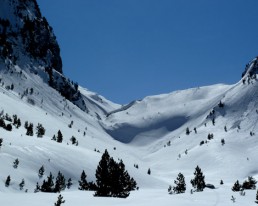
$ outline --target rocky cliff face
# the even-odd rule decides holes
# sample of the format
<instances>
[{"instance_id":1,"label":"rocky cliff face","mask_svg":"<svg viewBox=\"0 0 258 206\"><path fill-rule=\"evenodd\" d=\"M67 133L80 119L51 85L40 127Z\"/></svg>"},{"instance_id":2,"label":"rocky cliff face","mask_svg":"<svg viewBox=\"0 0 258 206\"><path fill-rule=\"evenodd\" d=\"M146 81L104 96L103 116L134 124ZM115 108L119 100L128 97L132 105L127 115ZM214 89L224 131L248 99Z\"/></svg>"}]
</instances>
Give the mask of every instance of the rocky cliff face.
<instances>
[{"instance_id":1,"label":"rocky cliff face","mask_svg":"<svg viewBox=\"0 0 258 206\"><path fill-rule=\"evenodd\" d=\"M35 64L41 65L45 67L49 67L54 69L60 73L62 73L62 61L60 55L60 49L55 36L52 29L49 25L46 19L42 16L36 0L2 0L0 11L0 52L2 59L9 58L16 63L22 64L26 63L30 60ZM24 57L26 57L27 61L24 62Z\"/></svg>"},{"instance_id":2,"label":"rocky cliff face","mask_svg":"<svg viewBox=\"0 0 258 206\"><path fill-rule=\"evenodd\" d=\"M64 76L62 70L62 60L60 54L60 49L55 36L51 27L48 23L45 17L42 16L36 0L1 0L0 13L0 71L12 74L16 65L26 73L40 76L49 86L57 90L64 97L69 100L84 111L87 111L85 103L78 89L78 84L74 83Z\"/></svg>"}]
</instances>

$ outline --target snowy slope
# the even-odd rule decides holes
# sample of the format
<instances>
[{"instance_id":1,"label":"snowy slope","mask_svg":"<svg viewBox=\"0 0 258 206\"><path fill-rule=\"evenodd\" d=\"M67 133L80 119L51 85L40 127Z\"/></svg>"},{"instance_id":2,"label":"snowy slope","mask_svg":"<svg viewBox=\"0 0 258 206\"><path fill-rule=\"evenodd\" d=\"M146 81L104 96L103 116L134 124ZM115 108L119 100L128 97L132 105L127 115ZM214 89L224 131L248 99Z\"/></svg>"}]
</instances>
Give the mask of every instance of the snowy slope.
<instances>
[{"instance_id":1,"label":"snowy slope","mask_svg":"<svg viewBox=\"0 0 258 206\"><path fill-rule=\"evenodd\" d=\"M250 132L257 133L256 125L258 116L257 111L258 96L257 89L258 83L255 79L249 84L244 84L240 81L234 85L216 85L179 91L145 98L125 108L113 103L94 93L82 88L80 90L90 109L89 113L84 112L68 101L33 74L23 73L26 77L26 83L16 81L15 74L2 73L1 77L6 85L15 82L14 90L8 90L4 86L0 87L0 109L11 116L15 114L20 117L23 125L25 121L34 122L34 129L39 122L46 128L46 135L42 138L26 136L26 131L23 126L10 132L0 128L0 135L4 140L0 156L2 164L0 177L2 181L0 185L0 191L9 193L3 200L3 203L14 205L16 201L12 201L7 198L13 195L25 203L31 198L42 198L42 205L49 203L46 194L33 194L36 182L44 180L38 178L37 171L43 164L46 169L44 178L51 172L56 176L59 170L68 178L72 178L74 185L64 193L68 204L73 205L77 196L81 197L82 193L77 191L78 182L82 169L86 171L88 180L95 180L95 170L102 153L106 147L112 156L123 159L129 172L136 180L140 188L139 192L133 192L129 199L122 203L126 205L144 205L145 200L153 197L153 205L159 204L158 198L165 205L169 205L171 201L176 201L178 205L189 205L196 197L196 205L207 205L207 198L212 199L211 204L225 205L230 204L230 197L236 194L231 191L231 187L238 178L241 182L251 175L258 178L258 170L255 164L258 160L257 139L256 135L250 136ZM203 194L190 195L190 180L193 176L193 171L197 164L201 167L206 177L206 181L219 188L214 191L205 190ZM185 195L169 196L166 191L169 184L173 184L174 179L180 171L185 175L187 183L187 191ZM92 197L92 192L85 192L82 201L91 201L96 205L103 205L108 201L110 205L120 205L122 200L98 200ZM248 191L246 197L239 197L238 206L247 201L251 205L255 195L255 191ZM60 129L64 135L64 141L61 145L50 139ZM20 191L18 185L24 177L25 187L31 195L21 195L25 191ZM26 88L34 88L33 94L21 98L21 93ZM200 147L200 142L207 139L208 133L213 133L215 138ZM3 183L9 174L12 179L10 187L6 188ZM71 145L70 139L73 135L80 141L78 146ZM13 162L17 157L20 163L17 169L13 169ZM212 124L212 119L208 116L214 109L215 125ZM29 97L36 103L32 106L27 100ZM51 203L55 200L56 195L50 194ZM225 182L224 186L218 185L221 178ZM67 126L71 121L75 121L71 129ZM152 174L147 176L147 168L151 168ZM185 131L188 126L191 132L188 136ZM218 106L220 100L224 105L223 109ZM221 145L221 138L225 139L225 146ZM134 168L133 164L139 164L139 169ZM227 132L223 129L227 126ZM197 133L193 132L196 127ZM85 130L86 136L82 135ZM96 152L95 148L101 152Z\"/></svg>"}]
</instances>

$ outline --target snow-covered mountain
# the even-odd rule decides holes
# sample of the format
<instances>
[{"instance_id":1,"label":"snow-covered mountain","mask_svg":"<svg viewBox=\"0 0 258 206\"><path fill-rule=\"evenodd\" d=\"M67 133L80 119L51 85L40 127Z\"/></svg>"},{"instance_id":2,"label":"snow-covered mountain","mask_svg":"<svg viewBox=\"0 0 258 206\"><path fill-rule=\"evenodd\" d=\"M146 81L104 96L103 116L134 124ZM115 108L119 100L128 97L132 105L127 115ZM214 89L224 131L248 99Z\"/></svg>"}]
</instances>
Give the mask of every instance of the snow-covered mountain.
<instances>
[{"instance_id":1,"label":"snow-covered mountain","mask_svg":"<svg viewBox=\"0 0 258 206\"><path fill-rule=\"evenodd\" d=\"M73 182L71 189L64 192L64 196L67 201L64 205L81 205L89 202L95 205L171 205L171 201L178 205L231 205L231 195L236 196L236 205L253 205L255 198L255 191L247 191L245 196L241 196L232 192L231 188L236 180L243 182L249 175L258 178L258 144L257 137L258 105L257 58L253 59L246 67L241 80L233 85L226 85L220 84L204 87L195 88L154 96L147 97L141 100L132 102L127 105L118 105L93 92L81 87L64 76L62 72L62 63L57 42L54 34L46 19L42 16L35 0L22 1L18 0L3 0L0 9L0 113L6 125L11 125L12 130L0 127L0 138L4 139L0 151L1 166L0 179L0 205L23 205L38 200L34 205L52 205L56 199L56 195L50 194L33 194L37 182L42 183L43 179L48 176L51 171L55 177L60 170L67 179L71 178ZM95 181L95 171L102 154L106 148L114 159L122 158L129 173L137 182L140 189L134 192L125 200L111 200L107 198L94 198L91 192L78 192L78 183L82 170L86 171L88 181ZM189 180L193 178L194 169L198 164L205 175L206 183L212 183L217 189L213 190L205 189L203 193L189 194L192 187ZM180 195L168 195L167 190L168 186L173 183L180 171L186 177L187 193ZM26 135L27 130L23 127L26 121L33 124L34 135L30 136ZM36 128L37 124L42 124L46 131L42 138L37 137ZM52 140L59 130L63 133L63 143L58 143ZM38 178L38 170L43 165L45 169L45 174L43 178ZM14 114L21 120L20 128L14 125ZM5 187L5 180L9 174L11 178L10 187ZM20 190L19 185L23 178L25 182L24 190ZM77 138L78 146L72 144L71 137ZM12 167L15 159L19 160L18 168ZM150 167L151 175L146 174ZM225 185L219 184L222 179Z\"/></svg>"}]
</instances>

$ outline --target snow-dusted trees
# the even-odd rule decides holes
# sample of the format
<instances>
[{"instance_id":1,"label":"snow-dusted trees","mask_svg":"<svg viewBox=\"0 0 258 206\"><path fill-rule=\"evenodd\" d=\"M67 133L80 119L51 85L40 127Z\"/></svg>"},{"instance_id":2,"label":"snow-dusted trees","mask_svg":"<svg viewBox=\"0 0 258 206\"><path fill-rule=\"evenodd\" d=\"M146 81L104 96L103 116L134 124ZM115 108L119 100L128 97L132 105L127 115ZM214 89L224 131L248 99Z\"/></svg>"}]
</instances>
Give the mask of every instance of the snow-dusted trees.
<instances>
[{"instance_id":1,"label":"snow-dusted trees","mask_svg":"<svg viewBox=\"0 0 258 206\"><path fill-rule=\"evenodd\" d=\"M31 123L26 127L25 127L27 130L26 135L31 136L33 136L33 124Z\"/></svg>"},{"instance_id":2,"label":"snow-dusted trees","mask_svg":"<svg viewBox=\"0 0 258 206\"><path fill-rule=\"evenodd\" d=\"M238 179L234 184L232 188L232 191L237 192L241 190L242 186L239 182Z\"/></svg>"},{"instance_id":3,"label":"snow-dusted trees","mask_svg":"<svg viewBox=\"0 0 258 206\"><path fill-rule=\"evenodd\" d=\"M39 178L42 178L44 174L45 170L43 165L42 165L39 170L38 173Z\"/></svg>"},{"instance_id":4,"label":"snow-dusted trees","mask_svg":"<svg viewBox=\"0 0 258 206\"><path fill-rule=\"evenodd\" d=\"M179 173L177 178L174 182L176 186L172 187L170 185L168 190L169 194L171 194L176 193L174 194L184 193L186 189L185 179L183 174L181 173Z\"/></svg>"},{"instance_id":5,"label":"snow-dusted trees","mask_svg":"<svg viewBox=\"0 0 258 206\"><path fill-rule=\"evenodd\" d=\"M63 200L63 196L60 194L58 197L57 202L53 205L57 206L61 206L61 204L65 203L65 200Z\"/></svg>"},{"instance_id":6,"label":"snow-dusted trees","mask_svg":"<svg viewBox=\"0 0 258 206\"><path fill-rule=\"evenodd\" d=\"M54 184L53 180L54 178L51 172L50 171L49 177L48 175L47 180L43 180L42 186L40 187L40 191L45 192L53 192L54 188Z\"/></svg>"},{"instance_id":7,"label":"snow-dusted trees","mask_svg":"<svg viewBox=\"0 0 258 206\"><path fill-rule=\"evenodd\" d=\"M66 186L66 180L63 174L59 171L56 179L54 190L54 192L62 192L60 191L65 190Z\"/></svg>"},{"instance_id":8,"label":"snow-dusted trees","mask_svg":"<svg viewBox=\"0 0 258 206\"><path fill-rule=\"evenodd\" d=\"M36 130L37 137L43 137L45 134L45 128L41 125L43 124L38 123L38 126L36 128L37 132Z\"/></svg>"},{"instance_id":9,"label":"snow-dusted trees","mask_svg":"<svg viewBox=\"0 0 258 206\"><path fill-rule=\"evenodd\" d=\"M59 130L57 134L57 136L56 140L58 143L62 143L63 139L63 136L60 130Z\"/></svg>"},{"instance_id":10,"label":"snow-dusted trees","mask_svg":"<svg viewBox=\"0 0 258 206\"><path fill-rule=\"evenodd\" d=\"M18 158L14 160L16 161L13 162L13 166L16 170L18 168L19 162Z\"/></svg>"},{"instance_id":11,"label":"snow-dusted trees","mask_svg":"<svg viewBox=\"0 0 258 206\"><path fill-rule=\"evenodd\" d=\"M200 166L197 166L194 173L195 177L190 181L192 185L196 190L197 192L202 191L203 191L203 190L205 187L205 177L202 172L200 168L198 167Z\"/></svg>"},{"instance_id":12,"label":"snow-dusted trees","mask_svg":"<svg viewBox=\"0 0 258 206\"><path fill-rule=\"evenodd\" d=\"M256 189L256 185L257 181L251 176L249 176L247 180L244 181L242 185L240 184L238 180L235 182L232 188L232 191L236 192L239 191L247 189Z\"/></svg>"},{"instance_id":13,"label":"snow-dusted trees","mask_svg":"<svg viewBox=\"0 0 258 206\"><path fill-rule=\"evenodd\" d=\"M59 170L56 180L54 185L54 177L51 172L47 178L47 180L43 180L42 186L37 188L43 192L60 192L66 188L66 181L64 176Z\"/></svg>"},{"instance_id":14,"label":"snow-dusted trees","mask_svg":"<svg viewBox=\"0 0 258 206\"><path fill-rule=\"evenodd\" d=\"M89 190L89 186L87 181L86 178L87 176L84 170L83 171L81 175L81 180L77 182L79 182L79 188L77 189L82 190Z\"/></svg>"},{"instance_id":15,"label":"snow-dusted trees","mask_svg":"<svg viewBox=\"0 0 258 206\"><path fill-rule=\"evenodd\" d=\"M251 176L248 176L248 180L245 180L243 183L242 188L245 189L256 189L256 185L257 181Z\"/></svg>"},{"instance_id":16,"label":"snow-dusted trees","mask_svg":"<svg viewBox=\"0 0 258 206\"><path fill-rule=\"evenodd\" d=\"M103 154L96 171L96 189L95 196L107 196L125 198L129 196L130 192L131 191L136 189L136 183L134 179L130 177L128 173L125 169L125 165L123 164L122 159L119 163L115 162L113 158L109 156L108 152L109 151L105 150L104 154Z\"/></svg>"}]
</instances>

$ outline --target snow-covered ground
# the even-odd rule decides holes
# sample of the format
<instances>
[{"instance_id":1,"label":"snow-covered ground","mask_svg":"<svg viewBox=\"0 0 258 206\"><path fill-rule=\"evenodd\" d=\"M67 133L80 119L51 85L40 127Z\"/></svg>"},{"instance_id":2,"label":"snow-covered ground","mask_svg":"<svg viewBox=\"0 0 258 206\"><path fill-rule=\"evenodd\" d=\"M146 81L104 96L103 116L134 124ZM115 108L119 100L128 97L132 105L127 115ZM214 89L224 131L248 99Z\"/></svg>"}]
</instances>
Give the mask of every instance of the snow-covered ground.
<instances>
[{"instance_id":1,"label":"snow-covered ground","mask_svg":"<svg viewBox=\"0 0 258 206\"><path fill-rule=\"evenodd\" d=\"M255 79L250 84L239 82L233 85L216 85L185 90L145 98L125 106L114 104L103 97L83 88L79 88L90 112L84 112L70 102L61 97L59 93L47 85L43 80L33 73L24 73L26 77L20 77L14 73L7 73L1 70L1 78L4 83L0 88L0 112L7 113L11 116L15 114L21 119L22 125L19 129L15 128L10 132L0 128L0 137L4 139L0 152L1 166L0 181L0 205L53 205L59 194L33 193L37 182L41 183L51 172L55 177L60 170L67 179L71 178L73 182L72 188L61 193L66 201L64 205L144 205L228 205L233 204L231 198L232 194L236 199L235 205L255 205L256 190L247 190L245 196L232 192L231 188L237 179L242 182L250 175L258 180L258 154L257 125L258 83ZM129 173L137 182L140 189L131 193L127 199L93 197L93 192L83 192L78 190L78 182L82 170L86 171L88 181L95 181L95 171L102 154L106 148L114 159L122 158ZM202 192L189 193L192 188L190 182L197 164L203 170L206 182L215 185L216 189L206 189ZM169 195L167 190L169 185L173 185L179 171L185 176L187 187L186 193L178 195ZM34 137L27 136L24 126L25 121L32 122L34 126ZM41 138L36 137L36 127L39 122L46 128L46 134ZM51 140L60 129L64 137L62 144ZM38 170L43 164L46 170L43 178L38 178ZM33 94L29 94L21 98L21 94L28 88L33 88ZM72 145L70 139L73 135L79 142L78 146ZM11 183L9 187L5 187L5 180L9 174L11 178ZM13 168L13 162L17 157L20 162L17 169ZM25 184L23 191L19 189L19 184L24 178ZM4 87L14 83L14 90L9 90ZM213 133L214 139L208 140L207 135ZM33 99L35 104L28 103L28 99ZM225 107L217 106L221 100ZM190 131L189 135L185 134L187 126ZM225 139L225 145L221 144L221 139ZM200 141L208 141L200 146ZM150 167L151 175L146 174ZM67 127L73 121L72 128ZM222 179L225 185L219 184ZM136 163L140 168L133 167ZM14 68L19 71L18 67Z\"/></svg>"}]
</instances>

